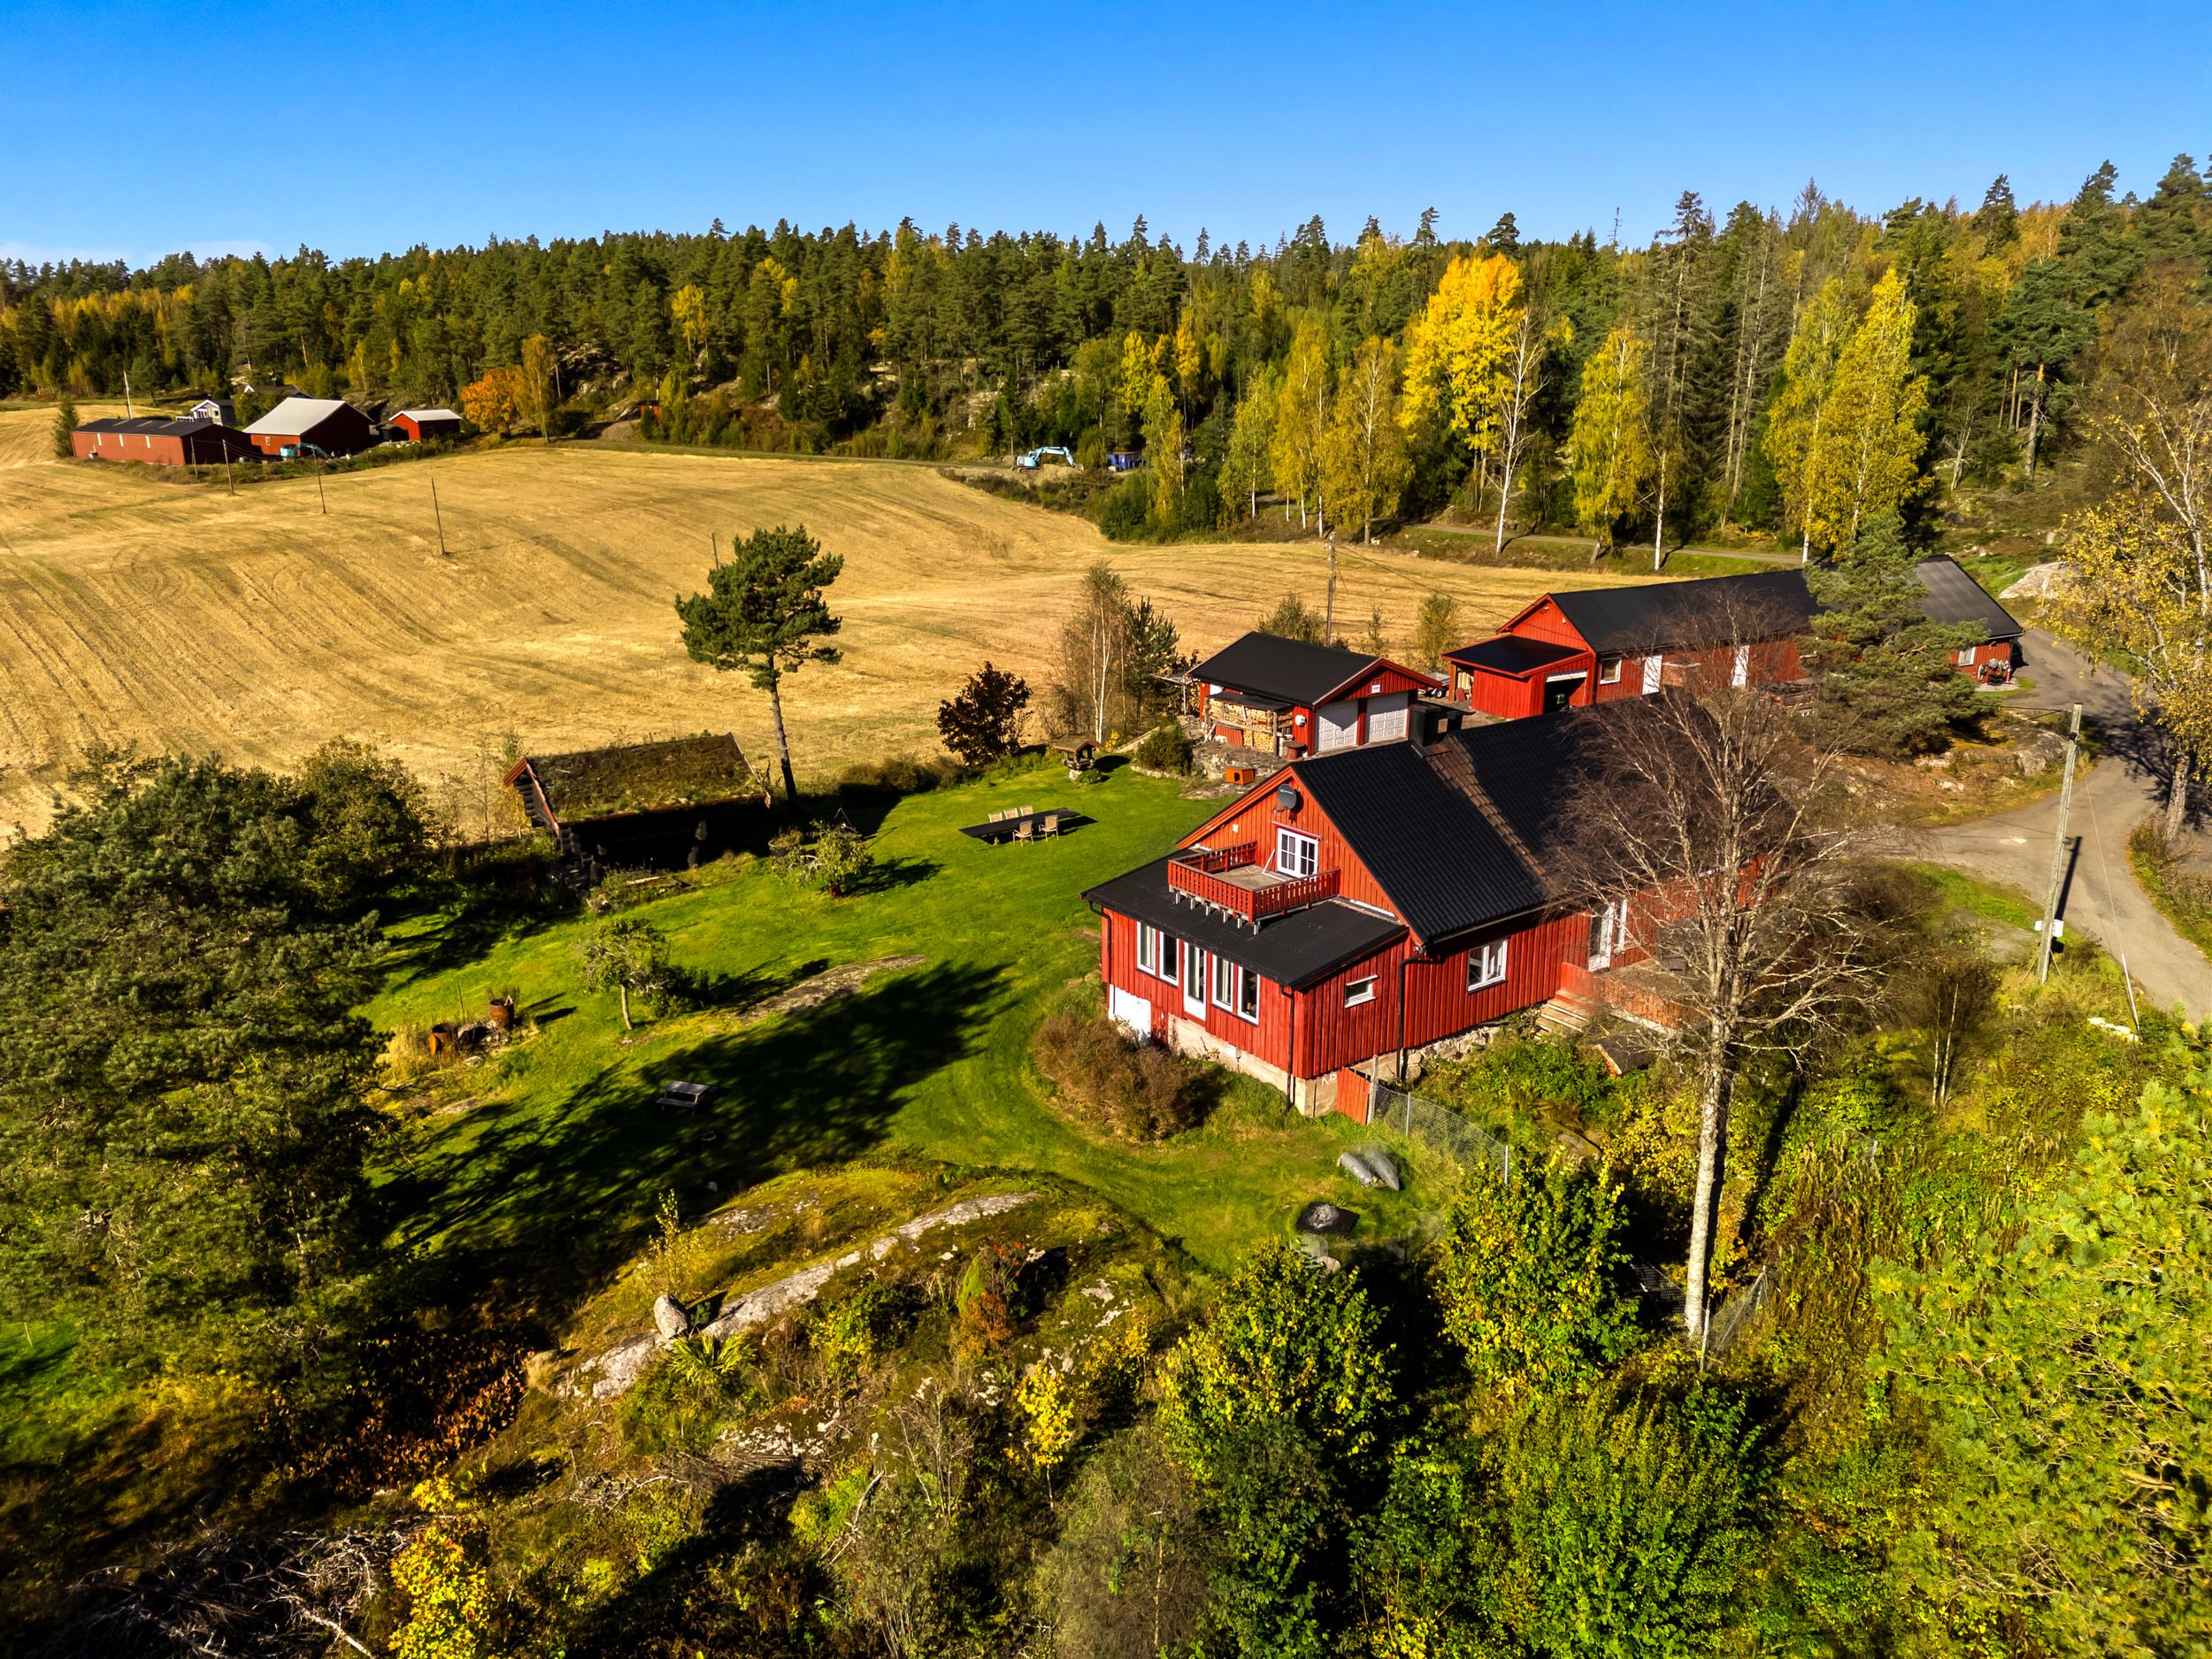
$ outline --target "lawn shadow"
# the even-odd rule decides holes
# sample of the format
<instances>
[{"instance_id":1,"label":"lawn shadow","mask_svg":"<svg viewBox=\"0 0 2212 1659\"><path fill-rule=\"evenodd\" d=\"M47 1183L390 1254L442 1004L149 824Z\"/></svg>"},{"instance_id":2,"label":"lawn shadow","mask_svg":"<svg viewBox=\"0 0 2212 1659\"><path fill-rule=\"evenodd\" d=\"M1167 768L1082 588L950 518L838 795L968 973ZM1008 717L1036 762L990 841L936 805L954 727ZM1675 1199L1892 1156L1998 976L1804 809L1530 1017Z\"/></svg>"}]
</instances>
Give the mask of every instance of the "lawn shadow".
<instances>
[{"instance_id":1,"label":"lawn shadow","mask_svg":"<svg viewBox=\"0 0 2212 1659\"><path fill-rule=\"evenodd\" d=\"M660 1194L672 1189L687 1214L710 1207L728 1194L787 1170L849 1160L881 1144L909 1090L923 1078L969 1055L1009 995L1003 969L945 964L883 978L845 997L781 1018L604 1065L552 1113L490 1106L468 1119L469 1141L448 1152L429 1147L388 1194L397 1212L417 1218L401 1246L449 1256L446 1271L480 1290L487 1279L557 1296L584 1292L639 1246ZM714 1092L694 1113L655 1105L661 1082L675 1079L707 1083Z\"/></svg>"},{"instance_id":2,"label":"lawn shadow","mask_svg":"<svg viewBox=\"0 0 2212 1659\"><path fill-rule=\"evenodd\" d=\"M918 885L931 879L942 870L941 864L928 858L895 856L877 859L862 879L850 889L856 895L884 893Z\"/></svg>"}]
</instances>

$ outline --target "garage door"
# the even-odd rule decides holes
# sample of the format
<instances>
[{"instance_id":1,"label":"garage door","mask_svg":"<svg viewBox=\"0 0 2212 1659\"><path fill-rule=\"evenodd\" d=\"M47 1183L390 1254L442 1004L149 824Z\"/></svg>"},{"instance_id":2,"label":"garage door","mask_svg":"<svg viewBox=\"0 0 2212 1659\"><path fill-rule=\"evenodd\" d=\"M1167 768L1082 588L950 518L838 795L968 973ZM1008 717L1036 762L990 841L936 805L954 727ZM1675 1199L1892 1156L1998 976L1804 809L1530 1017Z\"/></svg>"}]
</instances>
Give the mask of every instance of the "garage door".
<instances>
[{"instance_id":1,"label":"garage door","mask_svg":"<svg viewBox=\"0 0 2212 1659\"><path fill-rule=\"evenodd\" d=\"M1319 728L1317 749L1323 752L1355 746L1357 741L1358 708L1356 703L1347 701L1326 705L1317 711Z\"/></svg>"},{"instance_id":2,"label":"garage door","mask_svg":"<svg viewBox=\"0 0 2212 1659\"><path fill-rule=\"evenodd\" d=\"M1378 742L1402 740L1407 735L1409 694L1399 694L1394 695L1369 701L1368 741Z\"/></svg>"}]
</instances>

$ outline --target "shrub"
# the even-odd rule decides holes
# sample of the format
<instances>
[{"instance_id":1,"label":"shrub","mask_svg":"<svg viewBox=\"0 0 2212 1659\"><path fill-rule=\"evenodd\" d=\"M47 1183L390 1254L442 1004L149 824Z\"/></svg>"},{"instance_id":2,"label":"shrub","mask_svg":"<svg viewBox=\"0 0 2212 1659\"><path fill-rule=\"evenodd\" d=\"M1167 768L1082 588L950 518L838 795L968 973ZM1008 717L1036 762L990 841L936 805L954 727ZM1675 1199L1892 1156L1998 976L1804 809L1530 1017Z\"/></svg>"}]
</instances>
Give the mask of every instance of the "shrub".
<instances>
[{"instance_id":1,"label":"shrub","mask_svg":"<svg viewBox=\"0 0 2212 1659\"><path fill-rule=\"evenodd\" d=\"M1178 722L1170 721L1156 728L1146 736L1135 754L1137 764L1155 771L1178 775L1187 775L1192 768L1193 743Z\"/></svg>"},{"instance_id":2,"label":"shrub","mask_svg":"<svg viewBox=\"0 0 2212 1659\"><path fill-rule=\"evenodd\" d=\"M1022 715L1032 696L1025 680L999 670L987 660L981 671L971 676L959 694L941 704L936 722L944 744L967 766L981 767L1014 751Z\"/></svg>"},{"instance_id":3,"label":"shrub","mask_svg":"<svg viewBox=\"0 0 2212 1659\"><path fill-rule=\"evenodd\" d=\"M818 1312L809 1336L812 1351L826 1379L845 1385L856 1380L874 1360L895 1346L911 1324L913 1311L911 1296L898 1285L872 1280L852 1294Z\"/></svg>"},{"instance_id":4,"label":"shrub","mask_svg":"<svg viewBox=\"0 0 2212 1659\"><path fill-rule=\"evenodd\" d=\"M862 887L874 867L874 857L868 840L846 824L828 825L817 821L810 835L790 828L778 833L771 841L772 859L787 879L833 897L849 895Z\"/></svg>"},{"instance_id":5,"label":"shrub","mask_svg":"<svg viewBox=\"0 0 2212 1659\"><path fill-rule=\"evenodd\" d=\"M1151 504L1151 486L1148 479L1141 473L1126 477L1099 498L1096 509L1096 521L1101 531L1109 540L1122 541L1141 540L1147 533Z\"/></svg>"},{"instance_id":6,"label":"shrub","mask_svg":"<svg viewBox=\"0 0 2212 1659\"><path fill-rule=\"evenodd\" d=\"M1094 1125L1133 1140L1156 1141L1192 1126L1202 1118L1209 1093L1202 1077L1187 1064L1158 1046L1137 1043L1111 1020L1066 1008L1050 1016L1038 1027L1031 1048L1039 1070Z\"/></svg>"},{"instance_id":7,"label":"shrub","mask_svg":"<svg viewBox=\"0 0 2212 1659\"><path fill-rule=\"evenodd\" d=\"M1506 1037L1469 1059L1440 1066L1427 1088L1450 1104L1510 1114L1528 1113L1547 1106L1566 1106L1583 1118L1602 1111L1611 1082L1601 1063L1572 1044L1550 1039Z\"/></svg>"}]
</instances>

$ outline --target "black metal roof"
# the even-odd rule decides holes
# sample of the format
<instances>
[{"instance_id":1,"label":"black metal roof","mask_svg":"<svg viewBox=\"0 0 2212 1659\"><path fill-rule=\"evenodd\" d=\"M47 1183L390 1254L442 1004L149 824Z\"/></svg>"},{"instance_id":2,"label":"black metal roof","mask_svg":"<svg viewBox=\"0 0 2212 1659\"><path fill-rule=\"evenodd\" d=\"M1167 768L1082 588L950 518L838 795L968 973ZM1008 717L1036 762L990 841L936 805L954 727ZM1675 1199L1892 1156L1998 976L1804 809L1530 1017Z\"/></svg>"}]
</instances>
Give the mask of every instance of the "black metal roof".
<instances>
[{"instance_id":1,"label":"black metal roof","mask_svg":"<svg viewBox=\"0 0 2212 1659\"><path fill-rule=\"evenodd\" d=\"M1924 616L1932 622L1947 625L1979 624L1985 627L1991 641L2018 638L2024 634L2022 625L1949 557L1937 556L1916 564L1914 572L1925 591L1920 605Z\"/></svg>"},{"instance_id":2,"label":"black metal roof","mask_svg":"<svg viewBox=\"0 0 2212 1659\"><path fill-rule=\"evenodd\" d=\"M105 418L81 423L75 430L137 434L184 436L213 427L219 427L221 423L201 417L144 417L141 418Z\"/></svg>"},{"instance_id":3,"label":"black metal roof","mask_svg":"<svg viewBox=\"0 0 2212 1659\"><path fill-rule=\"evenodd\" d=\"M1202 905L1179 903L1168 886L1165 856L1090 889L1083 895L1094 908L1111 910L1162 929L1280 985L1296 987L1316 980L1386 946L1405 932L1403 926L1392 918L1344 901L1328 901L1265 921L1257 931L1222 919Z\"/></svg>"},{"instance_id":4,"label":"black metal roof","mask_svg":"<svg viewBox=\"0 0 2212 1659\"><path fill-rule=\"evenodd\" d=\"M1581 654L1577 648L1511 635L1502 635L1447 652L1447 659L1463 665L1515 675L1525 674Z\"/></svg>"},{"instance_id":5,"label":"black metal roof","mask_svg":"<svg viewBox=\"0 0 2212 1659\"><path fill-rule=\"evenodd\" d=\"M1782 570L1643 586L1556 592L1548 595L1594 651L1609 654L1707 649L1751 639L1780 639L1800 633L1816 610L1810 590L1798 570Z\"/></svg>"},{"instance_id":6,"label":"black metal roof","mask_svg":"<svg viewBox=\"0 0 2212 1659\"><path fill-rule=\"evenodd\" d=\"M1370 654L1250 631L1192 669L1192 679L1302 706L1311 706L1384 660Z\"/></svg>"}]
</instances>

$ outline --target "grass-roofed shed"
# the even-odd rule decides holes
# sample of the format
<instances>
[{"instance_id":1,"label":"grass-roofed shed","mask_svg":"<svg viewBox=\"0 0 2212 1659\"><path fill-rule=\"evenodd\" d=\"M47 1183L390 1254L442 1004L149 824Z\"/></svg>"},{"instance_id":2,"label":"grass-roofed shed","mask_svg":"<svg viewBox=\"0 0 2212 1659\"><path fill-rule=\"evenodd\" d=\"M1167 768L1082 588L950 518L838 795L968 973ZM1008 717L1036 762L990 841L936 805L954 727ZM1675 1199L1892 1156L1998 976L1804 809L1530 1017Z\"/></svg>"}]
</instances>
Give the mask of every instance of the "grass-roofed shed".
<instances>
[{"instance_id":1,"label":"grass-roofed shed","mask_svg":"<svg viewBox=\"0 0 2212 1659\"><path fill-rule=\"evenodd\" d=\"M764 790L733 734L703 734L553 755L524 756L506 774L533 822L549 833L564 850L616 864L695 863L728 849L733 839L731 817L764 797Z\"/></svg>"}]
</instances>

